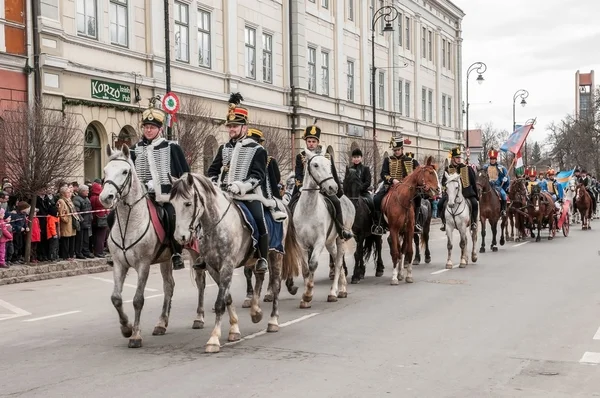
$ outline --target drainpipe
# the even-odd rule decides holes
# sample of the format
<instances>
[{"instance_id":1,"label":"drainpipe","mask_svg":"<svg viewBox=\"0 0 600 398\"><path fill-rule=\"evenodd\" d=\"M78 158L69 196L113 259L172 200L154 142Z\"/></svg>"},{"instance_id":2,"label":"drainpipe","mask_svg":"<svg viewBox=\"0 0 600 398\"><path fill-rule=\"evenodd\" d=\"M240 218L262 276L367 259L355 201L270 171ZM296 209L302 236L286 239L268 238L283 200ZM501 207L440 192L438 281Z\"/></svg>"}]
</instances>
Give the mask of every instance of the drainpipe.
<instances>
[{"instance_id":1,"label":"drainpipe","mask_svg":"<svg viewBox=\"0 0 600 398\"><path fill-rule=\"evenodd\" d=\"M289 64L290 86L290 102L292 107L291 118L291 155L290 153L291 159L292 171L294 171L295 153L295 138L296 122L297 110L295 98L296 94L294 82L294 71L293 54L294 48L292 20L293 16L292 7L293 0L289 0L288 17L289 53Z\"/></svg>"},{"instance_id":2,"label":"drainpipe","mask_svg":"<svg viewBox=\"0 0 600 398\"><path fill-rule=\"evenodd\" d=\"M33 34L32 40L33 48L33 55L34 91L33 89L35 103L41 103L42 95L41 73L40 60L40 55L41 51L39 29L38 20L40 9L40 5L39 0L31 0L31 18Z\"/></svg>"}]
</instances>

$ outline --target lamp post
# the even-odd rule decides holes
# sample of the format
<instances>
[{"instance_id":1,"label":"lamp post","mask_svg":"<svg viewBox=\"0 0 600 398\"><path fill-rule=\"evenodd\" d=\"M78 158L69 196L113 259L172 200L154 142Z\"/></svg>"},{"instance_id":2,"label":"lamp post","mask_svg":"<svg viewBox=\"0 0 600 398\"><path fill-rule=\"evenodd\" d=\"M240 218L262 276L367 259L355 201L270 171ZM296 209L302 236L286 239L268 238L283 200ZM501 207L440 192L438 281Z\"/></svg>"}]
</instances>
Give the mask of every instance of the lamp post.
<instances>
[{"instance_id":1,"label":"lamp post","mask_svg":"<svg viewBox=\"0 0 600 398\"><path fill-rule=\"evenodd\" d=\"M524 89L518 89L513 96L513 132L515 131L516 127L516 101L519 97L521 98L521 102L520 103L522 107L525 107L527 103L526 99L529 95L528 91ZM527 145L525 142L525 153L524 164L526 167L527 163Z\"/></svg>"},{"instance_id":2,"label":"lamp post","mask_svg":"<svg viewBox=\"0 0 600 398\"><path fill-rule=\"evenodd\" d=\"M164 24L165 46L165 65L166 89L166 93L171 92L171 71L170 52L171 48L170 41L170 28L169 5L169 0L163 0L164 12ZM167 140L172 140L172 133L171 129L168 125L164 128L167 136Z\"/></svg>"},{"instance_id":3,"label":"lamp post","mask_svg":"<svg viewBox=\"0 0 600 398\"><path fill-rule=\"evenodd\" d=\"M376 118L376 77L375 56L375 29L378 21L382 18L386 23L383 29L383 32L393 32L394 30L392 23L394 21L398 18L399 12L394 6L388 6L384 6L373 12L372 25L372 34L371 38L372 44L371 75L372 79L371 84L373 128L373 151L374 165L373 176L377 176L377 160L378 156L377 145Z\"/></svg>"},{"instance_id":4,"label":"lamp post","mask_svg":"<svg viewBox=\"0 0 600 398\"><path fill-rule=\"evenodd\" d=\"M482 62L475 62L468 67L466 78L466 147L469 148L469 105L470 107L469 100L469 76L471 72L475 71L479 74L476 80L478 84L482 84L484 80L482 75L486 72L487 68L486 64Z\"/></svg>"}]
</instances>

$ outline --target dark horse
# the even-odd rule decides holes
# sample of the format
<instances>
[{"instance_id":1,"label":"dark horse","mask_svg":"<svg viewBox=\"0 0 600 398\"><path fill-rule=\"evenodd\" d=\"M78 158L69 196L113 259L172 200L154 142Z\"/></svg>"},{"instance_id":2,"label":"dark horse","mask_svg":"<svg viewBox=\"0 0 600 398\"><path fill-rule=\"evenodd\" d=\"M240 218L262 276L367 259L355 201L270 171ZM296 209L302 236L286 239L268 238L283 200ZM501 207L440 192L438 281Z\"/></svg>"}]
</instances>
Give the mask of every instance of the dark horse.
<instances>
[{"instance_id":1,"label":"dark horse","mask_svg":"<svg viewBox=\"0 0 600 398\"><path fill-rule=\"evenodd\" d=\"M383 262L381 257L382 245L382 240L381 236L372 234L372 229L374 225L373 215L366 199L360 195L360 186L361 182L360 177L355 169L349 168L346 173L343 184L344 189L344 193L351 201L356 209L356 213L352 230L355 236L357 247L354 255L355 263L351 283L355 284L359 283L360 279L364 279L366 270L365 264L369 259L371 255L373 246L375 247L376 267L376 272L383 274Z\"/></svg>"},{"instance_id":2,"label":"dark horse","mask_svg":"<svg viewBox=\"0 0 600 398\"><path fill-rule=\"evenodd\" d=\"M480 207L479 212L482 229L481 230L481 242L480 253L485 253L486 220L489 222L492 232L492 240L490 248L493 252L498 252L496 237L497 237L497 224L501 218L501 230L500 245L503 246L505 242L504 232L506 224L506 216L501 217L501 202L499 194L489 181L489 176L486 170L482 169L477 171L477 188L480 198Z\"/></svg>"},{"instance_id":3,"label":"dark horse","mask_svg":"<svg viewBox=\"0 0 600 398\"><path fill-rule=\"evenodd\" d=\"M509 239L519 242L525 237L525 217L529 217L525 211L527 207L527 192L524 178L518 178L510 182L508 196L510 203L507 209L507 214L509 219L511 230ZM514 231L515 227L517 230L517 236L515 239ZM508 237L508 226L507 228L506 234Z\"/></svg>"},{"instance_id":4,"label":"dark horse","mask_svg":"<svg viewBox=\"0 0 600 398\"><path fill-rule=\"evenodd\" d=\"M529 220L531 220L531 235L534 236L534 229L537 224L537 231L536 242L541 241L540 232L542 228L542 223L547 220L549 227L549 235L547 239L552 240L556 231L555 206L552 197L546 192L542 192L540 185L535 185L531 188L530 203L527 207L529 216Z\"/></svg>"},{"instance_id":5,"label":"dark horse","mask_svg":"<svg viewBox=\"0 0 600 398\"><path fill-rule=\"evenodd\" d=\"M584 185L585 184L578 184L576 189L575 206L581 215L582 225L582 230L591 229L590 222L592 217L593 207L592 202L594 199L592 198Z\"/></svg>"},{"instance_id":6,"label":"dark horse","mask_svg":"<svg viewBox=\"0 0 600 398\"><path fill-rule=\"evenodd\" d=\"M421 260L421 248L425 248L425 263L431 263L431 255L429 247L429 240L432 215L432 207L428 195L419 188L418 194L422 196L421 205L421 216L423 220L422 231L423 232L414 234L415 252L413 263L413 265L419 265Z\"/></svg>"}]
</instances>

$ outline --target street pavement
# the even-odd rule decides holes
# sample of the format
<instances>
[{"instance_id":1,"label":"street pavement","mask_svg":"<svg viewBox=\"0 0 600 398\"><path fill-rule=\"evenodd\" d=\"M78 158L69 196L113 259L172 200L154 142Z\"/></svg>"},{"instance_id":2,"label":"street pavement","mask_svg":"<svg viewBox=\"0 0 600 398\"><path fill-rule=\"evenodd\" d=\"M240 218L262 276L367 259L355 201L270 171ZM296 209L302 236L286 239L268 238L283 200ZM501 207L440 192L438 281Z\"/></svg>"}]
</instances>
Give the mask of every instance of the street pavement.
<instances>
[{"instance_id":1,"label":"street pavement","mask_svg":"<svg viewBox=\"0 0 600 398\"><path fill-rule=\"evenodd\" d=\"M600 272L598 246L600 223L594 222L592 231L582 231L574 225L568 238L559 235L552 241L517 243L509 242L496 253L479 254L478 263L445 271L446 237L435 225L431 241L433 262L413 267L415 283L392 286L389 250L385 247L385 276L375 279L373 263L368 266L367 277L358 285L348 285L349 296L334 303L326 303L329 286L327 256L321 258L312 309L298 309L302 289L294 297L282 289L280 310L282 327L277 334L264 334L271 303L260 303L265 316L260 324L252 324L248 310L240 307L246 292L242 270L237 270L232 289L243 339L236 344L226 345L228 318L224 318L221 353L205 355L204 348L215 320L211 310L216 294L215 286L207 286L206 327L202 330L191 329L196 307L196 291L188 269L175 272L176 285L169 327L165 336L151 336L162 305L162 282L157 268L151 272L142 319L143 348L130 350L120 334L117 315L111 303L112 273L107 273L5 286L0 287L0 397L105 397L128 396L151 397L367 397L600 397L600 344ZM128 314L133 317L132 301L136 278L131 271L123 294ZM454 245L453 262L459 264L459 244Z\"/></svg>"}]
</instances>

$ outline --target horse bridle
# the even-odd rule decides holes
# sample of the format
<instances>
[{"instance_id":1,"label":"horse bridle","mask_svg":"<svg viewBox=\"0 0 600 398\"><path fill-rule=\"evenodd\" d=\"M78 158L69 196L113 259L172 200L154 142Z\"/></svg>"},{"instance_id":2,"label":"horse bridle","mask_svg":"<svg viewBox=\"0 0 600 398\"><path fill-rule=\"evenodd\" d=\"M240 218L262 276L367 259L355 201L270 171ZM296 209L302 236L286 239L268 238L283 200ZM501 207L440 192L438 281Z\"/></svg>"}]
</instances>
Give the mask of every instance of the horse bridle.
<instances>
[{"instance_id":1,"label":"horse bridle","mask_svg":"<svg viewBox=\"0 0 600 398\"><path fill-rule=\"evenodd\" d=\"M317 154L313 156L307 161L307 168L308 172L311 177L315 182L317 184L318 188L304 188L301 190L309 191L313 191L322 190L322 184L329 180L333 180L335 178L332 176L328 177L320 181L317 180L312 173L310 165L313 160L317 157L324 157L326 156L319 154Z\"/></svg>"},{"instance_id":2,"label":"horse bridle","mask_svg":"<svg viewBox=\"0 0 600 398\"><path fill-rule=\"evenodd\" d=\"M456 200L457 199L459 198L459 190L461 189L461 185L459 180L458 178L446 182L446 186L450 183L456 183L458 186L455 197L455 203L459 204L459 210L463 203L465 204L464 209L459 212L453 213L450 209L450 214L451 214L453 218L463 213L466 209L466 202L464 196L461 201Z\"/></svg>"},{"instance_id":3,"label":"horse bridle","mask_svg":"<svg viewBox=\"0 0 600 398\"><path fill-rule=\"evenodd\" d=\"M131 165L128 160L124 159L116 158L118 159L113 159L109 161L109 163L113 161L119 161L127 163L130 167L127 171L127 176L123 184L119 187L114 181L110 180L104 180L103 186L107 184L111 185L117 190L117 194L121 199L125 197L129 194L131 190L132 178ZM128 191L126 195L122 195L126 185L128 185Z\"/></svg>"},{"instance_id":4,"label":"horse bridle","mask_svg":"<svg viewBox=\"0 0 600 398\"><path fill-rule=\"evenodd\" d=\"M202 239L209 234L208 232L201 235L198 233L201 228L198 212L198 201L204 208L205 206L204 202L196 185L197 184L193 184L194 191L193 200L193 206L192 217L188 226L188 231L192 234L198 234L198 239ZM231 200L227 200L229 201L228 207L217 222L211 229L209 232L213 232L223 219L228 212L231 206L232 202ZM195 221L198 219L197 226Z\"/></svg>"}]
</instances>

